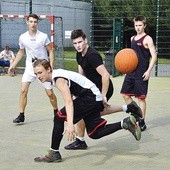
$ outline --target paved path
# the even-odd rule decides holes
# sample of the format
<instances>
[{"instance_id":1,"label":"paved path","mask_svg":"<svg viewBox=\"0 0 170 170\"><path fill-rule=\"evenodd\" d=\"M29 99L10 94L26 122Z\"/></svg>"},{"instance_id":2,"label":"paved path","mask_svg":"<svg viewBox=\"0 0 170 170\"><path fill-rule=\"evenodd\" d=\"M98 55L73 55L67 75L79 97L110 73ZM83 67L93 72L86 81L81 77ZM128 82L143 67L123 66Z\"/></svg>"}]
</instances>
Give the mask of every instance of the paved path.
<instances>
[{"instance_id":1,"label":"paved path","mask_svg":"<svg viewBox=\"0 0 170 170\"><path fill-rule=\"evenodd\" d=\"M34 157L46 154L50 146L53 111L43 89L36 81L30 87L28 103L26 114L26 122L22 125L15 125L11 122L18 114L18 98L20 86L21 76L12 77L4 76L0 76L0 170L51 170L55 169L60 170L71 170L75 169L79 170L83 170L87 169L92 170L125 170L123 169L130 170L134 169L143 170L170 170L170 96L170 78L160 78L152 77L150 81L150 88L147 101L148 105L146 121L148 128L145 132L142 133L142 139L138 142L134 139L132 135L127 131L122 130L104 138L97 140L93 140L87 137L86 138L89 148L83 151L68 151L63 148L68 143L65 136L61 144L61 153L64 160L62 163L36 163L33 161ZM112 79L115 86L115 92L114 97L109 102L121 103L125 103L119 93L123 78L124 77L116 77ZM110 115L105 117L109 122L121 120L128 115L122 112ZM59 106L63 106L62 97L56 88L55 93L57 94Z\"/></svg>"}]
</instances>

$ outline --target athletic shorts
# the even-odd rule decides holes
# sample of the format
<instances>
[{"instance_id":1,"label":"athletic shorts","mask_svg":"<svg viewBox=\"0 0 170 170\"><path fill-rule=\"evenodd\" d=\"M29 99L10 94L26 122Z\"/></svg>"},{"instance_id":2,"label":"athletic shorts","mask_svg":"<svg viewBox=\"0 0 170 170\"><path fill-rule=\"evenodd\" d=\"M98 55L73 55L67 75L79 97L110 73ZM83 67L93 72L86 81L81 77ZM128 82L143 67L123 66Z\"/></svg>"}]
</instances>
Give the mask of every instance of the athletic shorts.
<instances>
[{"instance_id":1,"label":"athletic shorts","mask_svg":"<svg viewBox=\"0 0 170 170\"><path fill-rule=\"evenodd\" d=\"M32 83L32 82L36 80L34 79L37 79L39 83L46 89L52 89L53 87L52 83L50 82L46 82L42 83L39 79L36 78L36 75L35 74L30 72L31 73L29 73L25 71L22 77L22 82L27 82Z\"/></svg>"},{"instance_id":2,"label":"athletic shorts","mask_svg":"<svg viewBox=\"0 0 170 170\"><path fill-rule=\"evenodd\" d=\"M87 96L77 97L74 101L73 99L74 111L74 118L73 122L74 124L78 122L79 120L83 119L85 123L87 132L87 133L90 137L99 127L104 126L107 122L105 119L101 118L100 113L104 108L102 101L95 101L95 97L94 95L92 96ZM64 107L59 111L57 112L57 116L66 120L67 120L65 107Z\"/></svg>"},{"instance_id":3,"label":"athletic shorts","mask_svg":"<svg viewBox=\"0 0 170 170\"><path fill-rule=\"evenodd\" d=\"M148 81L144 81L141 79L135 80L137 79L132 78L129 76L125 76L124 82L123 83L122 88L120 93L128 96L135 96L137 98L145 99L148 91Z\"/></svg>"}]
</instances>

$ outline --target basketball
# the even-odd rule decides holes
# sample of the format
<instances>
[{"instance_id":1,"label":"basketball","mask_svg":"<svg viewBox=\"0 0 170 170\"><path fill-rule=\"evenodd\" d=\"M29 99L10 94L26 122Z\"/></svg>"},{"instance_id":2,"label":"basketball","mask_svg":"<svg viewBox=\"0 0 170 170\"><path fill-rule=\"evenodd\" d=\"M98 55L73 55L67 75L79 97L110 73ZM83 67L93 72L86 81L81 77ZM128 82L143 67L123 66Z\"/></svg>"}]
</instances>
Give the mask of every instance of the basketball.
<instances>
[{"instance_id":1,"label":"basketball","mask_svg":"<svg viewBox=\"0 0 170 170\"><path fill-rule=\"evenodd\" d=\"M136 53L133 49L129 48L125 48L121 50L116 54L114 62L116 68L120 73L124 74L128 74L133 72L136 68L138 64L138 58Z\"/></svg>"}]
</instances>

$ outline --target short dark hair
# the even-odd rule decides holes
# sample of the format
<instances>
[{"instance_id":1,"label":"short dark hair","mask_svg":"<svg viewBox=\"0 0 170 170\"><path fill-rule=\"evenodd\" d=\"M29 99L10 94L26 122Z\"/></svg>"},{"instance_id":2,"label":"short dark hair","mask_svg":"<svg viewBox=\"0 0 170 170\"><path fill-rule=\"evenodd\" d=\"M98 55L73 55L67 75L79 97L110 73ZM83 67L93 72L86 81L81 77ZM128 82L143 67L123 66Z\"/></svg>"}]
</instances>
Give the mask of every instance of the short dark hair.
<instances>
[{"instance_id":1,"label":"short dark hair","mask_svg":"<svg viewBox=\"0 0 170 170\"><path fill-rule=\"evenodd\" d=\"M142 21L144 24L145 26L146 24L146 18L144 16L140 15L136 16L133 20L134 22L138 21Z\"/></svg>"},{"instance_id":2,"label":"short dark hair","mask_svg":"<svg viewBox=\"0 0 170 170\"><path fill-rule=\"evenodd\" d=\"M86 39L86 35L84 31L81 29L76 29L72 31L71 34L71 40L81 37L84 39Z\"/></svg>"},{"instance_id":3,"label":"short dark hair","mask_svg":"<svg viewBox=\"0 0 170 170\"><path fill-rule=\"evenodd\" d=\"M10 50L10 47L9 46L5 46L5 50Z\"/></svg>"},{"instance_id":4,"label":"short dark hair","mask_svg":"<svg viewBox=\"0 0 170 170\"><path fill-rule=\"evenodd\" d=\"M36 14L32 13L28 15L27 20L28 21L30 17L37 19L37 22L39 20L39 16Z\"/></svg>"}]
</instances>

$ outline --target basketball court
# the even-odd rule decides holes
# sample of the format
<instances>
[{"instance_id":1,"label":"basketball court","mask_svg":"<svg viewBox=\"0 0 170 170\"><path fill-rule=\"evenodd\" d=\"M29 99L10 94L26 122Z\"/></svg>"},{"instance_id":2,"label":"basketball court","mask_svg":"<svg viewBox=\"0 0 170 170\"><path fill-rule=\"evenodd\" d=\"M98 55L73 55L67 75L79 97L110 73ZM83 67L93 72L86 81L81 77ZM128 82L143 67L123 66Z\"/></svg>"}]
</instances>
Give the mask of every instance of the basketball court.
<instances>
[{"instance_id":1,"label":"basketball court","mask_svg":"<svg viewBox=\"0 0 170 170\"><path fill-rule=\"evenodd\" d=\"M12 77L6 76L0 76L0 145L1 149L0 156L0 169L3 170L53 170L53 169L64 170L68 169L71 170L75 169L79 170L83 170L87 169L92 170L124 169L129 170L135 169L142 170L168 170L170 166L170 147L169 143L170 139L170 105L169 101L170 91L170 79L167 77L151 77L149 86L149 90L147 102L147 113L146 120L147 130L142 133L142 137L140 141L136 141L132 135L127 131L123 130L111 135L98 140L92 140L86 136L86 141L89 147L87 150L77 151L68 151L63 148L69 143L65 136L61 143L60 151L64 161L60 163L38 163L34 162L34 157L46 154L48 149L50 148L51 134L53 123L53 110L43 88L39 85L37 81L31 84L28 96L28 103L26 111L26 122L22 125L16 125L11 122L19 113L19 94L21 82L21 75ZM119 93L123 79L123 76L112 78L115 89L115 93L110 102L114 102L120 104L124 104L124 100ZM123 113L117 113L104 117L110 122L115 122L121 120L128 115L122 112ZM55 88L54 90L57 97L59 107L63 106L63 101L59 91Z\"/></svg>"}]
</instances>

